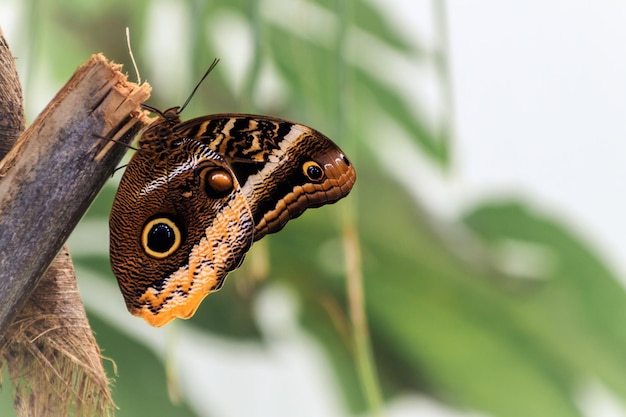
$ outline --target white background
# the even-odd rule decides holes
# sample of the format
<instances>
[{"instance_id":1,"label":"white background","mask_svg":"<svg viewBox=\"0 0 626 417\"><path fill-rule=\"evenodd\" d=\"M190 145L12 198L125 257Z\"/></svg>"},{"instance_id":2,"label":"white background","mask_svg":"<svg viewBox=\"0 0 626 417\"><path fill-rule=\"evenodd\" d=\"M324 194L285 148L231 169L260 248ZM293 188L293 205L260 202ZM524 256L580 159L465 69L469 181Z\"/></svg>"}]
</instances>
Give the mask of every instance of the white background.
<instances>
[{"instance_id":1,"label":"white background","mask_svg":"<svg viewBox=\"0 0 626 417\"><path fill-rule=\"evenodd\" d=\"M626 274L626 57L626 1L547 1L451 1L449 19L451 53L456 105L458 152L458 173L466 201L502 190L510 190L541 203L542 207L565 219L605 254L624 278Z\"/></svg>"}]
</instances>

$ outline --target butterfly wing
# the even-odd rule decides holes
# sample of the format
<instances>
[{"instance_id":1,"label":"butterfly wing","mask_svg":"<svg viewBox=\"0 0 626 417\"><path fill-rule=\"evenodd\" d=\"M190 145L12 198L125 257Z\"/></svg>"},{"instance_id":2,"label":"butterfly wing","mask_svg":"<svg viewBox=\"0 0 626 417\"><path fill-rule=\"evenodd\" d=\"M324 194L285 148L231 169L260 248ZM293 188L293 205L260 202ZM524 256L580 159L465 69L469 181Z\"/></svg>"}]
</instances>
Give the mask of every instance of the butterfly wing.
<instances>
[{"instance_id":1,"label":"butterfly wing","mask_svg":"<svg viewBox=\"0 0 626 417\"><path fill-rule=\"evenodd\" d=\"M308 208L335 202L349 193L356 179L354 167L339 148L328 138L311 128L279 119L253 115L227 114L207 116L180 123L177 107L166 111L152 124L139 141L140 149L132 158L121 181L111 214L111 263L129 310L155 326L162 326L177 317L190 318L205 296L219 288L228 272L239 266L253 241L281 229L291 219L298 217Z\"/></svg>"},{"instance_id":2,"label":"butterfly wing","mask_svg":"<svg viewBox=\"0 0 626 417\"><path fill-rule=\"evenodd\" d=\"M176 317L187 318L192 316L205 296L220 288L228 272L239 266L253 241L254 227L252 215L239 183L230 165L219 155L197 141L183 140L178 146L163 153L150 152L139 150L131 160L121 181L112 209L110 223L111 235L110 250L112 267L130 312L145 319L150 325L163 326Z\"/></svg>"},{"instance_id":3,"label":"butterfly wing","mask_svg":"<svg viewBox=\"0 0 626 417\"><path fill-rule=\"evenodd\" d=\"M288 221L301 215L306 209L336 202L348 194L356 181L356 173L354 167L339 147L320 132L303 125L265 116L238 114L219 114L201 117L181 123L174 128L177 135L194 138L221 155L230 163L239 181L253 216L255 227L254 239L258 240L266 234L276 232L283 228Z\"/></svg>"}]
</instances>

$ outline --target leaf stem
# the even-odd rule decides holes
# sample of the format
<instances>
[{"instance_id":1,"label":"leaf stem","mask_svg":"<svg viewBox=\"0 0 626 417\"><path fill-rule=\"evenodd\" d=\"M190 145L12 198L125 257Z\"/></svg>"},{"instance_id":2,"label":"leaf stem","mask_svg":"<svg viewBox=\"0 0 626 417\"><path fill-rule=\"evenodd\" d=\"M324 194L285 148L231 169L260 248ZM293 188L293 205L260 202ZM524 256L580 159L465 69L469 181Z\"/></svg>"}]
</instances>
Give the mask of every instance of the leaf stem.
<instances>
[{"instance_id":1,"label":"leaf stem","mask_svg":"<svg viewBox=\"0 0 626 417\"><path fill-rule=\"evenodd\" d=\"M246 100L251 100L249 104L254 105L254 91L257 86L260 74L262 63L262 24L260 11L259 0L249 0L249 9L249 20L251 25L253 42L253 55L251 64L245 80L243 91Z\"/></svg>"},{"instance_id":2,"label":"leaf stem","mask_svg":"<svg viewBox=\"0 0 626 417\"><path fill-rule=\"evenodd\" d=\"M356 195L346 200L343 205L343 244L345 260L349 313L352 326L352 334L355 351L355 360L363 392L371 415L378 416L382 415L383 404L379 381L373 356L366 311L361 260L360 243L357 224ZM350 1L337 0L336 5L338 24L336 56L338 87L337 108L338 138L355 137L349 134L348 117L349 107L350 67L346 59L348 35L352 14ZM354 163L356 140L352 139L351 148L352 162Z\"/></svg>"},{"instance_id":3,"label":"leaf stem","mask_svg":"<svg viewBox=\"0 0 626 417\"><path fill-rule=\"evenodd\" d=\"M449 34L445 0L435 0L432 2L433 8L433 19L435 23L438 46L435 63L440 79L440 85L443 102L443 109L439 131L441 156L443 156L444 165L449 169L453 166L452 155L455 121L453 84L451 74L449 58L450 54L449 47Z\"/></svg>"}]
</instances>

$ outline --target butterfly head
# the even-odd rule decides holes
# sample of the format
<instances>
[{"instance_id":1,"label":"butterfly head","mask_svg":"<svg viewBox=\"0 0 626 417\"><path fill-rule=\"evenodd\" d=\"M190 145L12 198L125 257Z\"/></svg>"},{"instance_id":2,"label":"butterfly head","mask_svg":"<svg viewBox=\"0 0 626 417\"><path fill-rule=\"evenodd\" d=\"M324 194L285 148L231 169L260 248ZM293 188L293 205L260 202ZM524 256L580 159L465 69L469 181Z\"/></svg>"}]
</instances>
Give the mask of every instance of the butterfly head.
<instances>
[{"instance_id":1,"label":"butterfly head","mask_svg":"<svg viewBox=\"0 0 626 417\"><path fill-rule=\"evenodd\" d=\"M159 153L167 150L172 147L171 142L178 139L174 132L174 128L180 123L180 107L173 107L163 111L144 104L143 108L158 115L148 126L141 136L138 143L141 150L146 150L152 153Z\"/></svg>"}]
</instances>

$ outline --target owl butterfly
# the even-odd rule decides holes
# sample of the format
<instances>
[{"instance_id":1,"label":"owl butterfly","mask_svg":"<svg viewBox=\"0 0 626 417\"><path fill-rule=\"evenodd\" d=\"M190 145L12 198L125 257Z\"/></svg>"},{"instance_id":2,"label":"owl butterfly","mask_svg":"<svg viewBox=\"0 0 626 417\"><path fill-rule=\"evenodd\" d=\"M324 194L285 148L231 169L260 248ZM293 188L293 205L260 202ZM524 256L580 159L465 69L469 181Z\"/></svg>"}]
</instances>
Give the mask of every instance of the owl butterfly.
<instances>
[{"instance_id":1,"label":"owl butterfly","mask_svg":"<svg viewBox=\"0 0 626 417\"><path fill-rule=\"evenodd\" d=\"M306 126L271 117L239 114L208 115L181 123L178 106L162 112L147 107L159 115L145 131L139 141L139 148L127 166L115 198L110 218L110 253L112 267L130 313L143 318L152 326L163 326L175 318L188 318L192 316L205 296L219 289L228 273L240 265L253 242L282 229L289 220L298 217L308 208L336 202L349 193L356 179L354 167L340 149L324 135Z\"/></svg>"}]
</instances>

